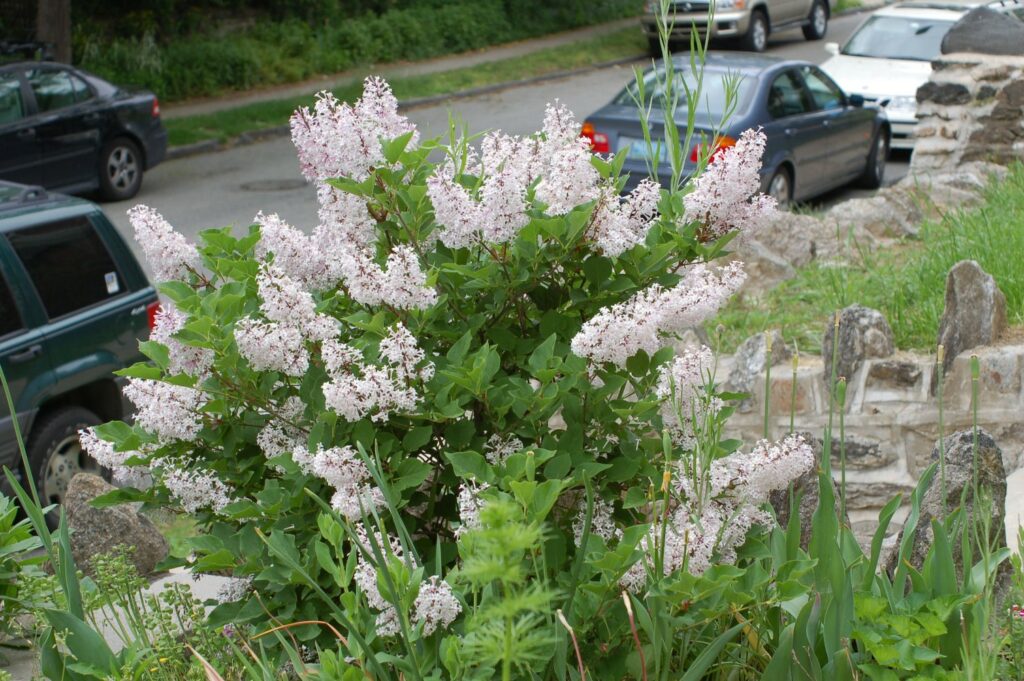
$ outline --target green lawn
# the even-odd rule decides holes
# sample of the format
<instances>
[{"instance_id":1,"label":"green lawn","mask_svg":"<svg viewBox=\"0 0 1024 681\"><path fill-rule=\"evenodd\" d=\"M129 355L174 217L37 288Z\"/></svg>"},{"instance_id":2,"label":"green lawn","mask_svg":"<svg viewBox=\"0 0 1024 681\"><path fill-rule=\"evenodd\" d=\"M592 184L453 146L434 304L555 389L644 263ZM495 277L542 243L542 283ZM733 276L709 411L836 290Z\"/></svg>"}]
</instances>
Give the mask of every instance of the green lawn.
<instances>
[{"instance_id":1,"label":"green lawn","mask_svg":"<svg viewBox=\"0 0 1024 681\"><path fill-rule=\"evenodd\" d=\"M644 54L646 49L646 42L639 28L631 27L617 32L567 45L543 50L524 56L433 74L395 79L390 81L396 95L400 100L451 93L493 84L507 82ZM314 99L312 95L252 104L217 113L166 120L170 146L177 146L211 139L225 141L246 132L285 124L297 106L311 104ZM361 94L361 82L356 81L333 92L342 101L352 101Z\"/></svg>"},{"instance_id":2,"label":"green lawn","mask_svg":"<svg viewBox=\"0 0 1024 681\"><path fill-rule=\"evenodd\" d=\"M1004 181L991 183L981 205L947 214L944 219L923 224L919 239L873 253L864 251L845 265L814 263L799 270L797 276L757 299L737 297L707 328L723 325L722 350L731 352L744 338L768 328L780 328L788 343L796 342L801 352L819 353L821 340L830 312L857 303L882 311L890 323L899 349L933 350L943 309L946 273L958 260L973 259L994 277L1007 299L1009 324L1024 325L1024 269L1020 257L1024 250L1024 164L1015 164Z\"/></svg>"}]
</instances>

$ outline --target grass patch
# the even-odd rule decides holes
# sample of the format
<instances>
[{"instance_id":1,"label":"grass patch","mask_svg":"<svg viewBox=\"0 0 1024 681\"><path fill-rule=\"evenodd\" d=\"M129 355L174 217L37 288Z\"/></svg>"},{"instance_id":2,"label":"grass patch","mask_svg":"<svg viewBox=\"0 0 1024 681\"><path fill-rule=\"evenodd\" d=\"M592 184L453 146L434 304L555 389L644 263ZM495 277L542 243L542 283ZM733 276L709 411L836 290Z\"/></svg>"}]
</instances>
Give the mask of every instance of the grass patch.
<instances>
[{"instance_id":1,"label":"grass patch","mask_svg":"<svg viewBox=\"0 0 1024 681\"><path fill-rule=\"evenodd\" d=\"M835 13L855 9L862 6L861 0L837 0L836 6L832 11Z\"/></svg>"},{"instance_id":2,"label":"grass patch","mask_svg":"<svg viewBox=\"0 0 1024 681\"><path fill-rule=\"evenodd\" d=\"M645 53L646 43L642 33L634 27L568 45L545 49L524 56L431 74L389 80L399 100L452 93L493 84L523 79ZM170 146L177 146L211 139L225 141L246 132L285 124L297 106L312 104L312 95L256 103L216 113L165 120ZM354 101L362 92L361 80L334 89L334 93L341 101Z\"/></svg>"},{"instance_id":3,"label":"grass patch","mask_svg":"<svg viewBox=\"0 0 1024 681\"><path fill-rule=\"evenodd\" d=\"M918 239L893 248L870 253L863 248L851 262L838 264L816 262L798 270L798 275L756 299L751 297L735 298L708 328L723 325L722 350L730 353L748 336L769 328L779 328L788 343L797 343L801 352L819 354L822 337L831 312L856 303L882 311L892 327L897 348L931 351L936 342L938 327L944 306L945 282L949 269L960 260L973 259L994 278L1007 299L1008 322L1012 325L1024 325L1024 271L1018 255L1024 252L1024 164L1013 165L1004 181L990 183L979 206L948 213L943 219L924 223Z\"/></svg>"}]
</instances>

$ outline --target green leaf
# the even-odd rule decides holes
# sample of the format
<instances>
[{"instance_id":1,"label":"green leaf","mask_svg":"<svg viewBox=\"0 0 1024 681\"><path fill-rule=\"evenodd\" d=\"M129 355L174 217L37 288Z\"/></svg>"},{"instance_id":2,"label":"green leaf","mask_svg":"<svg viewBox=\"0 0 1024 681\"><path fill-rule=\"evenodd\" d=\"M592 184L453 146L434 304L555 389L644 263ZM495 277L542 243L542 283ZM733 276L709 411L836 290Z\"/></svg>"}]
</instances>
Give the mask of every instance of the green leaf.
<instances>
[{"instance_id":1,"label":"green leaf","mask_svg":"<svg viewBox=\"0 0 1024 681\"><path fill-rule=\"evenodd\" d=\"M541 371L548 368L548 364L553 355L557 336L552 332L531 354L527 363L535 377Z\"/></svg>"},{"instance_id":2,"label":"green leaf","mask_svg":"<svg viewBox=\"0 0 1024 681\"><path fill-rule=\"evenodd\" d=\"M149 340L139 342L139 350L156 364L161 370L166 371L169 364L169 353L168 348L164 345L155 341Z\"/></svg>"},{"instance_id":3,"label":"green leaf","mask_svg":"<svg viewBox=\"0 0 1024 681\"><path fill-rule=\"evenodd\" d=\"M385 158L390 165L396 165L415 132L416 131L410 131L398 137L385 143L383 149Z\"/></svg>"},{"instance_id":4,"label":"green leaf","mask_svg":"<svg viewBox=\"0 0 1024 681\"><path fill-rule=\"evenodd\" d=\"M397 467L396 476L391 486L395 492L400 492L406 489L415 488L419 486L429 476L433 469L431 465L418 459L410 458L405 460Z\"/></svg>"},{"instance_id":5,"label":"green leaf","mask_svg":"<svg viewBox=\"0 0 1024 681\"><path fill-rule=\"evenodd\" d=\"M650 359L646 352L642 350L638 350L636 354L626 360L626 368L635 376L641 376L645 375L650 365Z\"/></svg>"},{"instance_id":6,"label":"green leaf","mask_svg":"<svg viewBox=\"0 0 1024 681\"><path fill-rule=\"evenodd\" d=\"M449 361L453 364L461 364L467 355L472 339L471 332L467 331L449 350L446 356Z\"/></svg>"},{"instance_id":7,"label":"green leaf","mask_svg":"<svg viewBox=\"0 0 1024 681\"><path fill-rule=\"evenodd\" d=\"M60 610L46 609L44 613L47 620L54 630L60 632L66 632L65 642L69 651L78 662L113 674L117 672L118 666L116 658L102 636L81 619L66 611Z\"/></svg>"},{"instance_id":8,"label":"green leaf","mask_svg":"<svg viewBox=\"0 0 1024 681\"><path fill-rule=\"evenodd\" d=\"M148 501L150 497L149 493L132 488L117 488L106 493L100 495L92 499L88 504L94 508L104 508L121 505L126 503L143 502Z\"/></svg>"},{"instance_id":9,"label":"green leaf","mask_svg":"<svg viewBox=\"0 0 1024 681\"><path fill-rule=\"evenodd\" d=\"M613 270L612 262L607 257L592 255L583 262L582 268L587 279L592 285L599 286L610 280Z\"/></svg>"},{"instance_id":10,"label":"green leaf","mask_svg":"<svg viewBox=\"0 0 1024 681\"><path fill-rule=\"evenodd\" d=\"M466 479L475 479L481 482L493 483L495 479L493 470L481 454L471 451L449 452L444 454L452 465L455 473L460 477Z\"/></svg>"},{"instance_id":11,"label":"green leaf","mask_svg":"<svg viewBox=\"0 0 1024 681\"><path fill-rule=\"evenodd\" d=\"M402 444L404 449L408 452L416 452L431 441L433 434L433 426L426 425L410 429L403 438Z\"/></svg>"}]
</instances>

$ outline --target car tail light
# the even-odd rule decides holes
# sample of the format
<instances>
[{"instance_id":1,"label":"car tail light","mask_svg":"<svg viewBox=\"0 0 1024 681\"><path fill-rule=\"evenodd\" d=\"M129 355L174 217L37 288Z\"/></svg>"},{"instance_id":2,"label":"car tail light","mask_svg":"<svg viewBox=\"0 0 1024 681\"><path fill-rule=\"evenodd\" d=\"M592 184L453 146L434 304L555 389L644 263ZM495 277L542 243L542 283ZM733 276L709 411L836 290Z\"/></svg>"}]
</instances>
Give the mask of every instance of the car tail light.
<instances>
[{"instance_id":1,"label":"car tail light","mask_svg":"<svg viewBox=\"0 0 1024 681\"><path fill-rule=\"evenodd\" d=\"M156 320L156 316L160 308L160 304L158 300L148 304L146 309L148 325L150 331L155 330Z\"/></svg>"},{"instance_id":2,"label":"car tail light","mask_svg":"<svg viewBox=\"0 0 1024 681\"><path fill-rule=\"evenodd\" d=\"M708 153L709 145L699 143L695 145L691 151L689 162L696 164L702 156L707 156L709 159L709 163L714 161L721 152L730 147L735 146L736 142L734 138L727 136L720 136L716 138L713 151Z\"/></svg>"},{"instance_id":3,"label":"car tail light","mask_svg":"<svg viewBox=\"0 0 1024 681\"><path fill-rule=\"evenodd\" d=\"M596 153L606 153L610 152L610 148L609 139L607 134L596 131L593 124L588 121L583 124L581 135L582 137L587 138L590 142L591 150Z\"/></svg>"},{"instance_id":4,"label":"car tail light","mask_svg":"<svg viewBox=\"0 0 1024 681\"><path fill-rule=\"evenodd\" d=\"M158 98L154 96L152 106L151 114L154 119L160 116L160 106Z\"/></svg>"}]
</instances>

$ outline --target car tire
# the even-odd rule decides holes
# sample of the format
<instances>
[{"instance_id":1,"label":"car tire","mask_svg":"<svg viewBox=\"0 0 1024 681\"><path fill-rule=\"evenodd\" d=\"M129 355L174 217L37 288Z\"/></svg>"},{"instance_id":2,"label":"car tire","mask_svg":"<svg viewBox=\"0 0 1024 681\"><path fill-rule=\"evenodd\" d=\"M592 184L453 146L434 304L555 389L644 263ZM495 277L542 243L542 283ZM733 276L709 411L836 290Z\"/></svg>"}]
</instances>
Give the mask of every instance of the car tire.
<instances>
[{"instance_id":1,"label":"car tire","mask_svg":"<svg viewBox=\"0 0 1024 681\"><path fill-rule=\"evenodd\" d=\"M45 415L34 424L26 449L42 506L63 502L71 478L80 471L102 475L103 471L99 464L85 453L79 441L78 433L81 429L97 425L101 422L94 413L81 407L64 407ZM51 528L56 528L58 515L50 512L46 519Z\"/></svg>"},{"instance_id":2,"label":"car tire","mask_svg":"<svg viewBox=\"0 0 1024 681\"><path fill-rule=\"evenodd\" d=\"M758 9L752 12L750 18L750 23L747 31L741 40L741 46L746 50L754 52L763 52L766 48L770 28L767 16L763 10Z\"/></svg>"},{"instance_id":3,"label":"car tire","mask_svg":"<svg viewBox=\"0 0 1024 681\"><path fill-rule=\"evenodd\" d=\"M793 195L793 175L787 166L780 166L775 171L766 185L765 193L770 196L776 199L779 209L786 209L792 201Z\"/></svg>"},{"instance_id":4,"label":"car tire","mask_svg":"<svg viewBox=\"0 0 1024 681\"><path fill-rule=\"evenodd\" d=\"M828 10L823 0L815 0L812 5L808 19L808 24L802 27L803 34L807 40L820 40L825 37L827 32L828 20Z\"/></svg>"},{"instance_id":5,"label":"car tire","mask_svg":"<svg viewBox=\"0 0 1024 681\"><path fill-rule=\"evenodd\" d=\"M884 128L880 128L876 133L872 141L871 151L868 156L864 171L860 178L858 183L862 188L877 189L881 187L884 180L885 168L889 153L889 137Z\"/></svg>"},{"instance_id":6,"label":"car tire","mask_svg":"<svg viewBox=\"0 0 1024 681\"><path fill-rule=\"evenodd\" d=\"M135 196L141 187L143 175L143 156L137 144L128 138L121 137L112 140L103 146L99 158L98 176L101 198L110 201L126 200Z\"/></svg>"}]
</instances>

